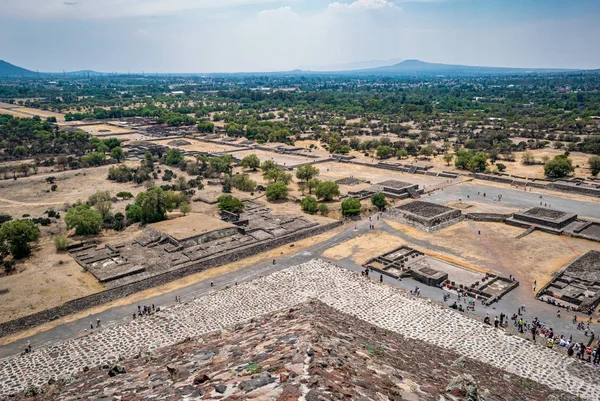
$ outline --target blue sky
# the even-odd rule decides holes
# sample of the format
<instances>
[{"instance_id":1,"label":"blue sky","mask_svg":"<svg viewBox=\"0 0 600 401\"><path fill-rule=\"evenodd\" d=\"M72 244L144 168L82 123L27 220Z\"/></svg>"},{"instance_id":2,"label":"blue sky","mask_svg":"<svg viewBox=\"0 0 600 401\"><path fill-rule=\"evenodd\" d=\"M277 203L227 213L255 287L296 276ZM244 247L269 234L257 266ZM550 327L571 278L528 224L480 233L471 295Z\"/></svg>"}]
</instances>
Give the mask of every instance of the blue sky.
<instances>
[{"instance_id":1,"label":"blue sky","mask_svg":"<svg viewBox=\"0 0 600 401\"><path fill-rule=\"evenodd\" d=\"M0 16L0 58L33 70L52 71L91 69L99 71L200 72L275 71L343 65L360 61L416 59L433 62L478 65L526 67L600 68L600 0L117 0L2 0Z\"/></svg>"}]
</instances>

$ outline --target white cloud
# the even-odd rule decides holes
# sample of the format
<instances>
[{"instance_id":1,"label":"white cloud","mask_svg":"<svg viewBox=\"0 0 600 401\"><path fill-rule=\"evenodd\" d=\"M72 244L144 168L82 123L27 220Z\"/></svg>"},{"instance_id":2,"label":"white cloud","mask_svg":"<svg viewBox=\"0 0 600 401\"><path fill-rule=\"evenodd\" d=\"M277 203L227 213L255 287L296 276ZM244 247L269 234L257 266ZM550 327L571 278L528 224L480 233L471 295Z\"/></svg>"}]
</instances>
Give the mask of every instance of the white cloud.
<instances>
[{"instance_id":1,"label":"white cloud","mask_svg":"<svg viewBox=\"0 0 600 401\"><path fill-rule=\"evenodd\" d=\"M397 7L393 2L386 0L357 0L351 3L343 3L337 2L329 4L328 8L335 10L375 10L379 9Z\"/></svg>"},{"instance_id":2,"label":"white cloud","mask_svg":"<svg viewBox=\"0 0 600 401\"><path fill-rule=\"evenodd\" d=\"M156 16L173 15L192 10L212 10L230 8L254 4L271 3L281 0L73 0L69 1L61 0L3 0L1 17L7 17L29 19L75 19L79 20L92 19L114 19L141 16Z\"/></svg>"}]
</instances>

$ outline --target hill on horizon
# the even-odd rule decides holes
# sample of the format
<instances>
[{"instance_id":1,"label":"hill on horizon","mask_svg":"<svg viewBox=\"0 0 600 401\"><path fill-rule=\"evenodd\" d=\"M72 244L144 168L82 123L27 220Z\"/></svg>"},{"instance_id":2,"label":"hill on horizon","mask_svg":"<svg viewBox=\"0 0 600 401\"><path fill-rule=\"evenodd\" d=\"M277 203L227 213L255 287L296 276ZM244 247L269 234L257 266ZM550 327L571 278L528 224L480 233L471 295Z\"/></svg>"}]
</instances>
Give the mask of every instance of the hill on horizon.
<instances>
[{"instance_id":1,"label":"hill on horizon","mask_svg":"<svg viewBox=\"0 0 600 401\"><path fill-rule=\"evenodd\" d=\"M26 68L19 67L3 60L0 60L0 77L14 77L31 76L35 76L37 73L33 71L25 69Z\"/></svg>"},{"instance_id":2,"label":"hill on horizon","mask_svg":"<svg viewBox=\"0 0 600 401\"><path fill-rule=\"evenodd\" d=\"M408 74L421 75L458 75L465 74L469 75L490 74L496 74L549 73L564 72L581 71L577 69L545 68L524 68L502 67L476 66L447 64L439 63L431 63L413 59L409 59L397 64L368 69L364 69L356 72L365 73L375 73L404 75Z\"/></svg>"},{"instance_id":3,"label":"hill on horizon","mask_svg":"<svg viewBox=\"0 0 600 401\"><path fill-rule=\"evenodd\" d=\"M375 62L354 63L347 65L348 69L352 64L355 69L323 70L300 70L273 72L269 73L263 72L249 72L245 74L343 74L417 76L428 76L445 75L449 76L466 75L493 75L539 73L554 73L584 71L600 71L600 70L593 70L550 68L521 68L458 65L426 62L420 60L412 59L400 62L396 64L366 68L364 67ZM62 75L77 77L111 75L110 73L102 73L91 70L74 71L59 73L45 72L40 73L23 68L0 59L0 77L33 77L41 75L49 76ZM197 72L193 73L159 73L156 75L185 76L203 75L208 73ZM210 74L225 75L229 73L214 73ZM114 76L120 73L113 73ZM244 74L240 72L235 74Z\"/></svg>"}]
</instances>

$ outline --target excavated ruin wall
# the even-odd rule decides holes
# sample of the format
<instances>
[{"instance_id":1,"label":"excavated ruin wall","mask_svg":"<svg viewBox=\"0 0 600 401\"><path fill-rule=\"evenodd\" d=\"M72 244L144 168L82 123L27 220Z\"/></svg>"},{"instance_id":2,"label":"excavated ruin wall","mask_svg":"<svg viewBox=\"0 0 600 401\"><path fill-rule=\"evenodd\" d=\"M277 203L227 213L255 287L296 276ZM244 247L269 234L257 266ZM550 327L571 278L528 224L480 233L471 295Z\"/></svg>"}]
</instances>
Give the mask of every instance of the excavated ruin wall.
<instances>
[{"instance_id":1,"label":"excavated ruin wall","mask_svg":"<svg viewBox=\"0 0 600 401\"><path fill-rule=\"evenodd\" d=\"M321 234L342 225L343 221L336 221L328 224L312 227L262 243L252 245L243 249L236 249L228 254L215 256L183 267L177 270L168 272L132 283L66 302L65 304L0 324L0 338L27 329L31 328L86 309L116 300L146 289L158 286L207 269L223 265L261 253L295 241Z\"/></svg>"}]
</instances>

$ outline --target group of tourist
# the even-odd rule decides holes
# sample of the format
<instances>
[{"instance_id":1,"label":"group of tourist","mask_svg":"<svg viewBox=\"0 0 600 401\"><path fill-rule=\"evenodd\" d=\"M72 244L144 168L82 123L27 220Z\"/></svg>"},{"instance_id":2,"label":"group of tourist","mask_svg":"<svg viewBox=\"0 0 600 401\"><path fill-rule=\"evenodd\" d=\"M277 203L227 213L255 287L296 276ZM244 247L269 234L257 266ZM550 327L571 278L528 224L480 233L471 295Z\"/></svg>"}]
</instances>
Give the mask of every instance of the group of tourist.
<instances>
[{"instance_id":1,"label":"group of tourist","mask_svg":"<svg viewBox=\"0 0 600 401\"><path fill-rule=\"evenodd\" d=\"M143 309L139 304L137 307L138 308L137 313L133 311L132 316L133 320L135 320L137 314L137 317L140 317L149 315L155 312L156 308L154 304L150 304L152 305L143 305ZM157 309L160 311L160 308ZM176 296L176 300L177 302L177 298Z\"/></svg>"}]
</instances>

